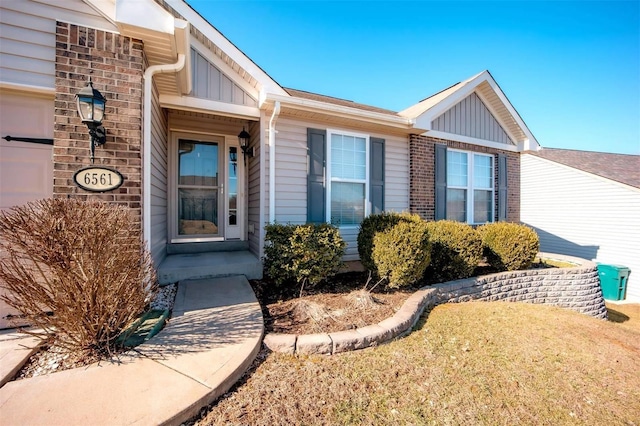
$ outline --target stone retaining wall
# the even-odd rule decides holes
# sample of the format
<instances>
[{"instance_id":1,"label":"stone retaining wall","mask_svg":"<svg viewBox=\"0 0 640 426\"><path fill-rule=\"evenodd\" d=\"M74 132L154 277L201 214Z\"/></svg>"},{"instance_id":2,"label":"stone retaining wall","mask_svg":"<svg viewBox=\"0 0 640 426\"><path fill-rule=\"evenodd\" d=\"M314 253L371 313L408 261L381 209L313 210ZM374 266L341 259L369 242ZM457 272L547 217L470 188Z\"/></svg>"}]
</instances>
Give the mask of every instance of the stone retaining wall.
<instances>
[{"instance_id":1,"label":"stone retaining wall","mask_svg":"<svg viewBox=\"0 0 640 426\"><path fill-rule=\"evenodd\" d=\"M341 332L300 335L269 333L264 340L265 345L273 351L294 354L334 354L378 345L410 332L426 308L445 303L452 303L470 301L499 301L522 302L552 305L566 308L602 319L607 319L607 312L601 290L596 264L583 259L556 254L540 253L541 257L575 264L576 267L540 269L533 269L522 271L504 272L454 281L424 287L409 297L398 312L393 316L377 324Z\"/></svg>"}]
</instances>

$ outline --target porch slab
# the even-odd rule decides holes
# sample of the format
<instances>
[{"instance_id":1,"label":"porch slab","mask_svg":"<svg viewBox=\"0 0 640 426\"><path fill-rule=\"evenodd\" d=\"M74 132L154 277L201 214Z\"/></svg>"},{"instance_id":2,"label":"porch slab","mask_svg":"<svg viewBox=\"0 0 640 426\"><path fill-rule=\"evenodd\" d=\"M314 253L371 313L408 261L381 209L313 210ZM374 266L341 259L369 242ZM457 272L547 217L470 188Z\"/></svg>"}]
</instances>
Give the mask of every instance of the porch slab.
<instances>
[{"instance_id":1,"label":"porch slab","mask_svg":"<svg viewBox=\"0 0 640 426\"><path fill-rule=\"evenodd\" d=\"M158 268L158 281L161 286L185 280L243 275L248 279L261 279L263 270L262 262L253 254L247 250L242 251L235 251L177 254L168 255Z\"/></svg>"}]
</instances>

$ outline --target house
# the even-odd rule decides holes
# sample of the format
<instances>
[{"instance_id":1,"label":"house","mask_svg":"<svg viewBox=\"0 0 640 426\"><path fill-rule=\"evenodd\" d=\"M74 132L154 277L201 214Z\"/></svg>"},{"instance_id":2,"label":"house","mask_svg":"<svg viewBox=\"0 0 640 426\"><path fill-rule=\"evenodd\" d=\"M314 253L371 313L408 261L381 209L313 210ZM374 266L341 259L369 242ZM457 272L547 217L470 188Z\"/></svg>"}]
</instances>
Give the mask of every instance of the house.
<instances>
[{"instance_id":1,"label":"house","mask_svg":"<svg viewBox=\"0 0 640 426\"><path fill-rule=\"evenodd\" d=\"M356 240L359 222L370 213L382 211L413 211L428 219L450 218L471 223L520 220L520 153L538 150L539 144L489 72L484 71L398 112L281 86L183 0L61 0L53 3L37 0L4 0L0 5L1 34L0 55L0 134L13 140L2 140L1 209L45 196L95 198L128 206L140 216L142 237L148 242L162 284L191 276L243 273L252 279L260 275L266 223L334 222L348 243L345 261L358 259ZM123 182L119 188L98 193L85 190L73 180L77 171L91 166L89 135L76 110L75 96L90 80L107 100L103 126L106 130L106 144L96 147L94 167L106 167L122 174ZM245 135L249 145L241 146L239 134Z\"/></svg>"},{"instance_id":2,"label":"house","mask_svg":"<svg viewBox=\"0 0 640 426\"><path fill-rule=\"evenodd\" d=\"M640 156L571 150L546 148L535 152L527 152L522 157L521 220L535 229L540 237L542 251L560 253L594 260L601 263L626 266L632 272L628 275L626 300L640 302Z\"/></svg>"}]
</instances>

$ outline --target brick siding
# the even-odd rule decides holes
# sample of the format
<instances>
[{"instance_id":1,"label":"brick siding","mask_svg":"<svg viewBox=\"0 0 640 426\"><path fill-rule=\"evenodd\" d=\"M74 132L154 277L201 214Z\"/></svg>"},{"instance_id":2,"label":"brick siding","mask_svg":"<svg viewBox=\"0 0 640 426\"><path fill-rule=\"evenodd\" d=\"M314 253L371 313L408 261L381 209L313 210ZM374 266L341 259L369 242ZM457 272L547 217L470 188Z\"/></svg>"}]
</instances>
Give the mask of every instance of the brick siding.
<instances>
[{"instance_id":1,"label":"brick siding","mask_svg":"<svg viewBox=\"0 0 640 426\"><path fill-rule=\"evenodd\" d=\"M507 221L514 222L520 222L520 154L515 152L507 151L454 141L413 134L409 136L410 162L410 212L419 214L423 219L434 220L435 216L435 144L445 144L449 148L493 155L496 170L494 174L495 204L495 220L497 220L497 196L498 192L497 171L497 154L503 154L507 155L507 177L508 181L507 200Z\"/></svg>"},{"instance_id":2,"label":"brick siding","mask_svg":"<svg viewBox=\"0 0 640 426\"><path fill-rule=\"evenodd\" d=\"M86 199L98 199L128 206L141 222L142 159L141 154L144 56L142 42L137 40L112 33L61 22L57 22L56 36L54 146L53 150L54 172L53 197L74 197ZM73 175L77 170L90 165L90 138L87 127L82 122L77 112L75 94L85 87L89 78L107 100L103 125L106 130L106 144L96 148L94 165L117 169L124 177L124 184L116 190L100 194L85 191L74 184Z\"/></svg>"}]
</instances>

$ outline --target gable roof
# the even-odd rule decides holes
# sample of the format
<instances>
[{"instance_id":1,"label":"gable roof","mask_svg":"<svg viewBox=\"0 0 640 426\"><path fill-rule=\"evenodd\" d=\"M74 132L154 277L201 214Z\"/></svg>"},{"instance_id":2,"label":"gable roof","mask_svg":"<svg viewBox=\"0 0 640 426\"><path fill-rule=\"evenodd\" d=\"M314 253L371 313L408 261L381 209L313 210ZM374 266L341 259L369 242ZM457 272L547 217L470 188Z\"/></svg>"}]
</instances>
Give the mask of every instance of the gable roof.
<instances>
[{"instance_id":1,"label":"gable roof","mask_svg":"<svg viewBox=\"0 0 640 426\"><path fill-rule=\"evenodd\" d=\"M431 131L433 121L448 110L473 93L477 94L510 138L518 144L518 150L537 150L540 146L536 139L526 125L521 117L488 71L486 70L431 96L408 108L399 112L400 116L416 119L416 126Z\"/></svg>"},{"instance_id":2,"label":"gable roof","mask_svg":"<svg viewBox=\"0 0 640 426\"><path fill-rule=\"evenodd\" d=\"M536 152L527 152L530 154L605 178L621 183L635 187L640 189L640 155L634 155L585 151L550 148L545 148Z\"/></svg>"}]
</instances>

